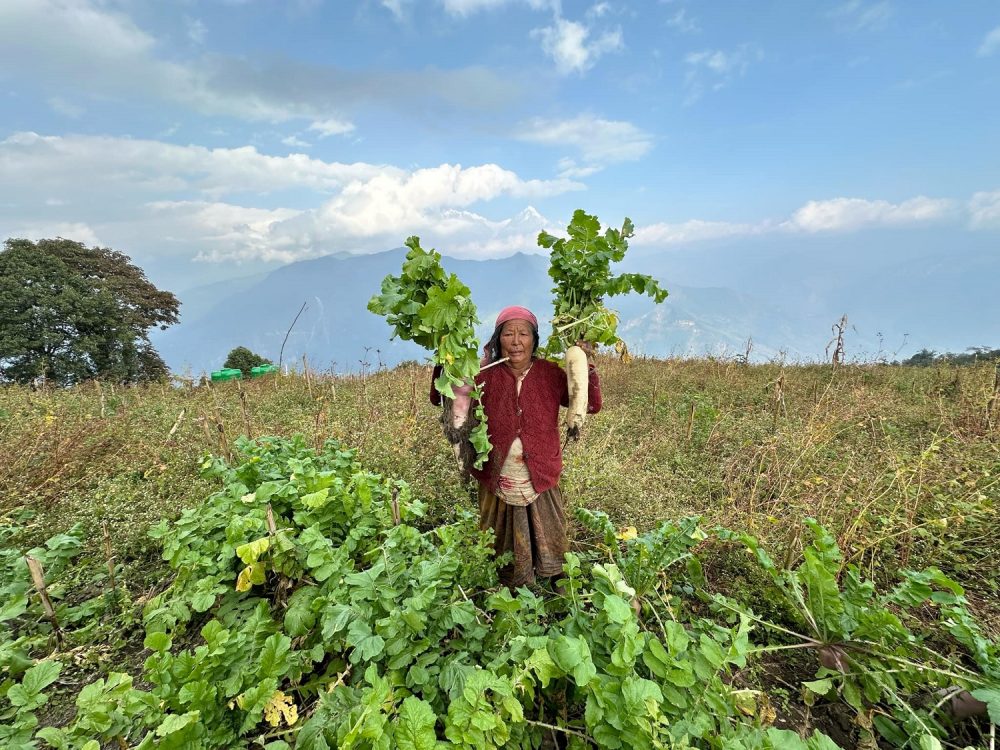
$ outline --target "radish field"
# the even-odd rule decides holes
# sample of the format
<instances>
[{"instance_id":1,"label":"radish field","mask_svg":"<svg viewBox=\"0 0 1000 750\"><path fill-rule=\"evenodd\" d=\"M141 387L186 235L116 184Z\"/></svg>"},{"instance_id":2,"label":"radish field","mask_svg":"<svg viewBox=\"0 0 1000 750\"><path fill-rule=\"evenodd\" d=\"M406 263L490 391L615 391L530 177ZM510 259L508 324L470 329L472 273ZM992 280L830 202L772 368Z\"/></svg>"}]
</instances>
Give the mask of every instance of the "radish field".
<instances>
[{"instance_id":1,"label":"radish field","mask_svg":"<svg viewBox=\"0 0 1000 750\"><path fill-rule=\"evenodd\" d=\"M994 366L752 365L716 360L599 359L604 406L565 449L562 486L574 524L562 592L541 586L512 593L498 586L488 539L477 533L473 488L463 480L427 395L431 370L415 363L342 377L316 372L221 383L124 387L94 382L64 390L0 388L0 746L14 748L443 748L447 747L758 748L995 747L1000 711L1000 526L1000 415Z\"/></svg>"}]
</instances>

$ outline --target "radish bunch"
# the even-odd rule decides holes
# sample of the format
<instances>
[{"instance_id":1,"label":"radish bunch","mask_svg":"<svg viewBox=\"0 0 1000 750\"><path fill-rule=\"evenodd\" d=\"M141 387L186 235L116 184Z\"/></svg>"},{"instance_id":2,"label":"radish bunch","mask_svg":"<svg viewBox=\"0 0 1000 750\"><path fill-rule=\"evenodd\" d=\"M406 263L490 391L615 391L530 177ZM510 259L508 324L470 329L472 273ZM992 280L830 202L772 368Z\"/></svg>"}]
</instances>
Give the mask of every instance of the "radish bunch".
<instances>
[{"instance_id":1,"label":"radish bunch","mask_svg":"<svg viewBox=\"0 0 1000 750\"><path fill-rule=\"evenodd\" d=\"M651 276L631 273L612 275L611 263L623 260L634 229L632 222L626 217L621 230L609 228L602 233L599 219L577 209L567 229L567 238L559 238L545 232L538 234L538 245L550 250L550 275L554 281L554 301L553 332L545 347L546 355L551 356L564 352L570 395L567 422L568 437L577 438L587 412L588 368L586 353L575 343L588 342L595 346L614 345L623 358L627 358L627 349L616 333L618 318L615 312L603 306L605 297L635 292L648 295L660 304L668 294Z\"/></svg>"},{"instance_id":2,"label":"radish bunch","mask_svg":"<svg viewBox=\"0 0 1000 750\"><path fill-rule=\"evenodd\" d=\"M386 276L382 283L381 293L372 297L368 305L369 311L383 316L394 329L393 336L412 341L431 351L433 362L442 367L434 385L444 398L445 411L442 420L445 433L461 463L465 464L464 447L471 443L476 455L468 461L481 469L492 449L487 436L486 416L478 400L480 394L473 384L480 370L479 345L473 328L478 321L469 290L454 274L447 274L441 265L441 255L434 250L423 250L418 237L412 236L405 243L409 250L399 276Z\"/></svg>"}]
</instances>

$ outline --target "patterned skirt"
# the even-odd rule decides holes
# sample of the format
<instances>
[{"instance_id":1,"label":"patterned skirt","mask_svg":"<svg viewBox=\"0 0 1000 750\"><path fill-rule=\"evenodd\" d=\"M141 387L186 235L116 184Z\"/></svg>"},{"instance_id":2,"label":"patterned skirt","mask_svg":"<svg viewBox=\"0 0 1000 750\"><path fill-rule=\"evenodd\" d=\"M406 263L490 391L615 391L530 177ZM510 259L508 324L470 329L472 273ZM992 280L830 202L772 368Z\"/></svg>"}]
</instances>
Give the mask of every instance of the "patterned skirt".
<instances>
[{"instance_id":1,"label":"patterned skirt","mask_svg":"<svg viewBox=\"0 0 1000 750\"><path fill-rule=\"evenodd\" d=\"M513 588L531 584L538 577L550 577L561 573L565 554L568 549L566 520L562 495L558 485L542 493L528 506L509 505L490 491L484 484L479 485L480 529L493 528L495 535L495 551L498 556L511 551L513 561L499 570L500 582Z\"/></svg>"}]
</instances>

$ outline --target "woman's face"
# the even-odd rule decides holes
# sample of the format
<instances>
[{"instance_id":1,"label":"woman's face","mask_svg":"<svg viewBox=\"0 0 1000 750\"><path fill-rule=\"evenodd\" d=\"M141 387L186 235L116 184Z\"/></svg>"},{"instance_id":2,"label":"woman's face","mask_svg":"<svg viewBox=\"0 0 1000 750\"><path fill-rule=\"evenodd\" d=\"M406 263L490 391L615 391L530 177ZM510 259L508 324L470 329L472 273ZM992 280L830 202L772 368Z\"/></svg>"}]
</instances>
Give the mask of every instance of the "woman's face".
<instances>
[{"instance_id":1,"label":"woman's face","mask_svg":"<svg viewBox=\"0 0 1000 750\"><path fill-rule=\"evenodd\" d=\"M534 343L533 330L531 324L524 320L516 319L505 322L502 327L500 337L501 357L508 357L510 366L519 369L525 367L530 363Z\"/></svg>"}]
</instances>

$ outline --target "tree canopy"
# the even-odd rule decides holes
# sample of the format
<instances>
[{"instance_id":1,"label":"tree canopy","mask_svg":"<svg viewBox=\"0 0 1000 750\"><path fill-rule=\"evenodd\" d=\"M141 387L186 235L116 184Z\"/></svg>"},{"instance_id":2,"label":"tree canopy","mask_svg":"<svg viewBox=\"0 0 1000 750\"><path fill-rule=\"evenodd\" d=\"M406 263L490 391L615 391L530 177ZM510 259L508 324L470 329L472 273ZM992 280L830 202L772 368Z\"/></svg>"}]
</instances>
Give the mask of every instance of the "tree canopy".
<instances>
[{"instance_id":1,"label":"tree canopy","mask_svg":"<svg viewBox=\"0 0 1000 750\"><path fill-rule=\"evenodd\" d=\"M246 347L238 346L231 350L228 355L223 366L225 368L240 369L245 377L250 375L250 370L254 367L266 364L272 364L271 361L254 352Z\"/></svg>"},{"instance_id":2,"label":"tree canopy","mask_svg":"<svg viewBox=\"0 0 1000 750\"><path fill-rule=\"evenodd\" d=\"M965 353L953 353L949 352L939 353L925 348L902 362L903 366L926 366L941 363L946 363L960 365L968 365L980 362L1000 361L1000 348L991 348L984 346L968 347Z\"/></svg>"},{"instance_id":3,"label":"tree canopy","mask_svg":"<svg viewBox=\"0 0 1000 750\"><path fill-rule=\"evenodd\" d=\"M155 326L164 329L178 320L179 302L173 294L156 288L126 254L107 248L88 248L80 242L59 238L34 241L23 239L7 239L0 254L0 381L27 382L41 377L64 386L97 377L123 382L157 379L168 375L167 367L148 339L149 330Z\"/></svg>"}]
</instances>

